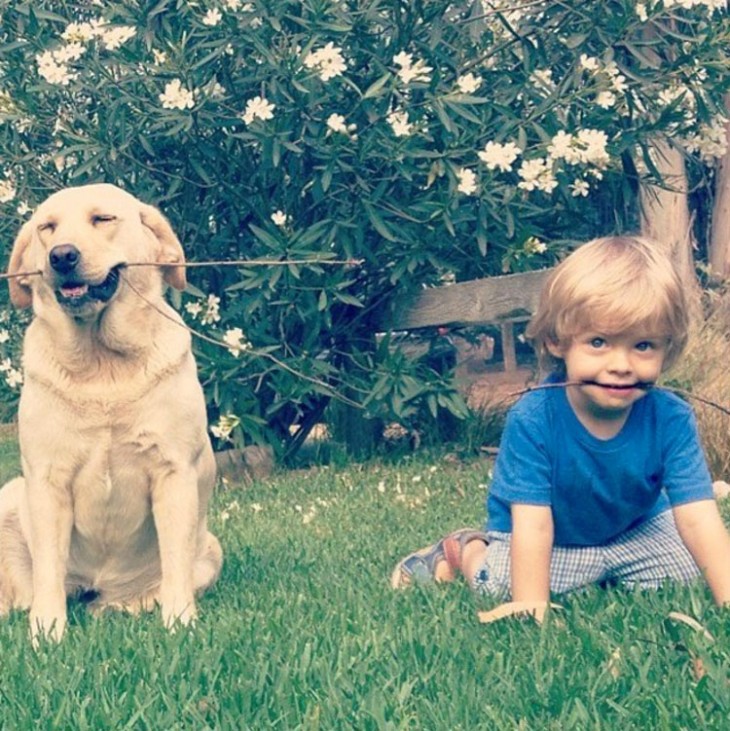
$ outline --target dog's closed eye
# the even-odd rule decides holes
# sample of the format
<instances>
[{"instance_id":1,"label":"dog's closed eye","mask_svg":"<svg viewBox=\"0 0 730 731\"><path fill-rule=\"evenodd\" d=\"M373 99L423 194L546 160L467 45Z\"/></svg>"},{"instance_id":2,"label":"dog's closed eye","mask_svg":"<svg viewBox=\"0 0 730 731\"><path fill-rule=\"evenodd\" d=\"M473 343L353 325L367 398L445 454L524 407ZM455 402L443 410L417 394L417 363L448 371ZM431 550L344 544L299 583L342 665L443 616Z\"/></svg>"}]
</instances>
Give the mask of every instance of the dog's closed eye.
<instances>
[{"instance_id":1,"label":"dog's closed eye","mask_svg":"<svg viewBox=\"0 0 730 731\"><path fill-rule=\"evenodd\" d=\"M91 221L93 225L108 223L118 220L116 216L112 214L95 214L91 216Z\"/></svg>"}]
</instances>

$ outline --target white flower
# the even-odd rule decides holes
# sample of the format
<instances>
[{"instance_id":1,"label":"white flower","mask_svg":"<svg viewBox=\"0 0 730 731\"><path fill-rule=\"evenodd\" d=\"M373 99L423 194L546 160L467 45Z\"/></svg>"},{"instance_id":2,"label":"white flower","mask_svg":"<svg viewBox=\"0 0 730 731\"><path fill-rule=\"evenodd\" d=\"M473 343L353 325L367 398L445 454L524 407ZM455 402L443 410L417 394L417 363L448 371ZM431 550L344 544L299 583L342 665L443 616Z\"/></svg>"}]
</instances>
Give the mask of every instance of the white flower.
<instances>
[{"instance_id":1,"label":"white flower","mask_svg":"<svg viewBox=\"0 0 730 731\"><path fill-rule=\"evenodd\" d=\"M400 110L402 111L393 111L387 115L387 119L396 137L409 136L412 132L413 125L409 120L408 115L406 111Z\"/></svg>"},{"instance_id":2,"label":"white flower","mask_svg":"<svg viewBox=\"0 0 730 731\"><path fill-rule=\"evenodd\" d=\"M11 369L7 371L5 378L7 385L11 388L16 388L23 384L23 375L21 371L16 369Z\"/></svg>"},{"instance_id":3,"label":"white flower","mask_svg":"<svg viewBox=\"0 0 730 731\"><path fill-rule=\"evenodd\" d=\"M512 169L512 165L520 153L520 148L513 142L504 143L504 144L491 141L486 143L484 150L479 152L478 156L481 161L485 163L488 169L493 170L498 168L503 172L508 172Z\"/></svg>"},{"instance_id":4,"label":"white flower","mask_svg":"<svg viewBox=\"0 0 730 731\"><path fill-rule=\"evenodd\" d=\"M251 510L255 513L261 512L263 510L263 506L259 503L252 503L250 507L251 507Z\"/></svg>"},{"instance_id":5,"label":"white flower","mask_svg":"<svg viewBox=\"0 0 730 731\"><path fill-rule=\"evenodd\" d=\"M722 158L728 151L728 136L726 131L727 119L722 116L717 116L708 124L701 125L698 132L690 135L682 141L683 145L688 152L699 153L701 158L707 163L712 164L716 158Z\"/></svg>"},{"instance_id":6,"label":"white flower","mask_svg":"<svg viewBox=\"0 0 730 731\"><path fill-rule=\"evenodd\" d=\"M419 60L414 63L412 54L401 52L394 57L392 62L401 67L397 74L402 81L406 84L416 81L427 83L430 82L430 74L433 69L425 65L425 61Z\"/></svg>"},{"instance_id":7,"label":"white flower","mask_svg":"<svg viewBox=\"0 0 730 731\"><path fill-rule=\"evenodd\" d=\"M269 102L263 97L259 96L255 96L247 101L245 110L242 116L243 121L248 125L252 123L255 119L259 119L265 121L272 119L275 105Z\"/></svg>"},{"instance_id":8,"label":"white flower","mask_svg":"<svg viewBox=\"0 0 730 731\"><path fill-rule=\"evenodd\" d=\"M579 162L580 156L573 144L573 136L561 130L553 137L548 148L548 156L553 159L558 160L563 159L572 164Z\"/></svg>"},{"instance_id":9,"label":"white flower","mask_svg":"<svg viewBox=\"0 0 730 731\"><path fill-rule=\"evenodd\" d=\"M223 99L226 95L226 91L225 87L215 80L209 87L208 90L209 97L212 99Z\"/></svg>"},{"instance_id":10,"label":"white flower","mask_svg":"<svg viewBox=\"0 0 730 731\"><path fill-rule=\"evenodd\" d=\"M87 22L79 23L73 22L69 24L61 35L64 40L68 42L87 42L93 39L98 29Z\"/></svg>"},{"instance_id":11,"label":"white flower","mask_svg":"<svg viewBox=\"0 0 730 731\"><path fill-rule=\"evenodd\" d=\"M112 28L104 29L100 34L101 41L107 50L115 50L131 38L136 34L135 28L128 26L118 26Z\"/></svg>"},{"instance_id":12,"label":"white flower","mask_svg":"<svg viewBox=\"0 0 730 731\"><path fill-rule=\"evenodd\" d=\"M346 65L341 48L337 47L331 41L322 48L309 53L304 60L304 65L308 68L318 70L321 79L327 81L342 74L346 69Z\"/></svg>"},{"instance_id":13,"label":"white flower","mask_svg":"<svg viewBox=\"0 0 730 731\"><path fill-rule=\"evenodd\" d=\"M547 252L547 245L534 236L529 238L525 241L524 246L525 251L529 254L541 254Z\"/></svg>"},{"instance_id":14,"label":"white flower","mask_svg":"<svg viewBox=\"0 0 730 731\"><path fill-rule=\"evenodd\" d=\"M73 42L60 47L53 52L53 59L59 64L65 64L70 61L77 60L85 53L86 49L81 43Z\"/></svg>"},{"instance_id":15,"label":"white flower","mask_svg":"<svg viewBox=\"0 0 730 731\"><path fill-rule=\"evenodd\" d=\"M552 167L549 159L537 158L523 161L518 171L519 175L522 179L518 187L527 191L538 190L549 193L559 184L552 171Z\"/></svg>"},{"instance_id":16,"label":"white flower","mask_svg":"<svg viewBox=\"0 0 730 731\"><path fill-rule=\"evenodd\" d=\"M602 91L596 96L595 101L598 106L604 109L608 109L614 106L616 102L616 96L613 92L609 91Z\"/></svg>"},{"instance_id":17,"label":"white flower","mask_svg":"<svg viewBox=\"0 0 730 731\"><path fill-rule=\"evenodd\" d=\"M576 136L577 143L580 148L582 153L581 157L583 162L601 167L607 165L610 160L606 147L608 142L608 138L605 132L593 129L585 129L579 131Z\"/></svg>"},{"instance_id":18,"label":"white flower","mask_svg":"<svg viewBox=\"0 0 730 731\"><path fill-rule=\"evenodd\" d=\"M664 0L664 7L668 9L675 6L678 6L684 9L691 9L697 6L705 6L709 11L725 9L727 4L726 0Z\"/></svg>"},{"instance_id":19,"label":"white flower","mask_svg":"<svg viewBox=\"0 0 730 731\"><path fill-rule=\"evenodd\" d=\"M426 66L424 61L420 60L415 63L415 64L402 67L398 72L398 77L406 84L413 82L429 83L431 79L430 75L433 70L432 67Z\"/></svg>"},{"instance_id":20,"label":"white flower","mask_svg":"<svg viewBox=\"0 0 730 731\"><path fill-rule=\"evenodd\" d=\"M623 92L628 88L628 84L624 75L618 74L613 76L611 80L611 84L614 91L619 93Z\"/></svg>"},{"instance_id":21,"label":"white flower","mask_svg":"<svg viewBox=\"0 0 730 731\"><path fill-rule=\"evenodd\" d=\"M222 19L222 13L217 9L210 9L203 18L202 23L207 26L213 27L219 24Z\"/></svg>"},{"instance_id":22,"label":"white flower","mask_svg":"<svg viewBox=\"0 0 730 731\"><path fill-rule=\"evenodd\" d=\"M576 178L570 187L572 196L575 197L586 197L590 190L590 186L588 182L582 179Z\"/></svg>"},{"instance_id":23,"label":"white flower","mask_svg":"<svg viewBox=\"0 0 730 731\"><path fill-rule=\"evenodd\" d=\"M16 192L16 188L14 184L11 180L7 179L4 180L0 179L0 203L5 203L9 202L15 198Z\"/></svg>"},{"instance_id":24,"label":"white flower","mask_svg":"<svg viewBox=\"0 0 730 731\"><path fill-rule=\"evenodd\" d=\"M201 313L203 309L201 304L197 301L193 302L190 302L185 305L185 309L193 318L197 318Z\"/></svg>"},{"instance_id":25,"label":"white flower","mask_svg":"<svg viewBox=\"0 0 730 731\"><path fill-rule=\"evenodd\" d=\"M202 324L210 325L216 322L220 321L220 298L213 294L208 296L206 304L206 308L201 319Z\"/></svg>"},{"instance_id":26,"label":"white flower","mask_svg":"<svg viewBox=\"0 0 730 731\"><path fill-rule=\"evenodd\" d=\"M5 343L10 339L10 333L6 330L2 329L4 330L0 330L0 344Z\"/></svg>"},{"instance_id":27,"label":"white flower","mask_svg":"<svg viewBox=\"0 0 730 731\"><path fill-rule=\"evenodd\" d=\"M240 423L240 418L234 414L228 413L219 417L218 424L210 427L211 433L216 437L224 441L230 441L230 436L233 431Z\"/></svg>"},{"instance_id":28,"label":"white flower","mask_svg":"<svg viewBox=\"0 0 730 731\"><path fill-rule=\"evenodd\" d=\"M229 352L235 357L239 357L242 352L252 349L251 343L247 341L241 328L236 327L226 331L223 337L223 341L228 347Z\"/></svg>"},{"instance_id":29,"label":"white flower","mask_svg":"<svg viewBox=\"0 0 730 731\"><path fill-rule=\"evenodd\" d=\"M599 62L597 58L589 56L585 54L581 54L579 61L580 66L584 69L590 71L597 71L599 68Z\"/></svg>"},{"instance_id":30,"label":"white flower","mask_svg":"<svg viewBox=\"0 0 730 731\"><path fill-rule=\"evenodd\" d=\"M400 52L393 57L393 62L397 65L401 67L410 67L413 62L413 56L405 52Z\"/></svg>"},{"instance_id":31,"label":"white flower","mask_svg":"<svg viewBox=\"0 0 730 731\"><path fill-rule=\"evenodd\" d=\"M673 82L670 86L660 91L658 97L661 103L668 106L680 99L683 104L693 106L695 103L695 99L688 85L677 82Z\"/></svg>"},{"instance_id":32,"label":"white flower","mask_svg":"<svg viewBox=\"0 0 730 731\"><path fill-rule=\"evenodd\" d=\"M48 83L64 86L68 85L75 75L71 74L66 64L57 60L52 52L47 51L36 57L39 75L45 79Z\"/></svg>"},{"instance_id":33,"label":"white flower","mask_svg":"<svg viewBox=\"0 0 730 731\"><path fill-rule=\"evenodd\" d=\"M556 86L552 78L552 71L548 69L540 69L533 71L529 79L537 85L543 87L547 90L552 90Z\"/></svg>"},{"instance_id":34,"label":"white flower","mask_svg":"<svg viewBox=\"0 0 730 731\"><path fill-rule=\"evenodd\" d=\"M473 195L477 190L476 174L470 169L466 168L462 168L457 171L458 184L457 191L466 195Z\"/></svg>"},{"instance_id":35,"label":"white flower","mask_svg":"<svg viewBox=\"0 0 730 731\"><path fill-rule=\"evenodd\" d=\"M33 211L29 204L25 201L21 201L17 206L16 211L20 216L24 216Z\"/></svg>"},{"instance_id":36,"label":"white flower","mask_svg":"<svg viewBox=\"0 0 730 731\"><path fill-rule=\"evenodd\" d=\"M348 132L344 116L340 114L333 113L328 117L327 122L327 127L332 131L344 134Z\"/></svg>"},{"instance_id":37,"label":"white flower","mask_svg":"<svg viewBox=\"0 0 730 731\"><path fill-rule=\"evenodd\" d=\"M645 3L641 2L637 2L635 6L635 11L639 19L645 23L648 19L648 15Z\"/></svg>"},{"instance_id":38,"label":"white flower","mask_svg":"<svg viewBox=\"0 0 730 731\"><path fill-rule=\"evenodd\" d=\"M278 210L271 214L271 219L274 224L279 227L282 227L286 225L289 219L289 218L282 210Z\"/></svg>"},{"instance_id":39,"label":"white flower","mask_svg":"<svg viewBox=\"0 0 730 731\"><path fill-rule=\"evenodd\" d=\"M482 80L478 77L471 73L467 73L458 77L457 85L462 93L467 94L473 94L478 90L481 84Z\"/></svg>"},{"instance_id":40,"label":"white flower","mask_svg":"<svg viewBox=\"0 0 730 731\"><path fill-rule=\"evenodd\" d=\"M153 50L153 57L155 65L163 65L167 60L167 54L163 51Z\"/></svg>"},{"instance_id":41,"label":"white flower","mask_svg":"<svg viewBox=\"0 0 730 731\"><path fill-rule=\"evenodd\" d=\"M552 139L548 149L548 157L552 160L564 159L568 164L589 164L604 168L610 160L606 147L608 140L606 133L602 131L593 129L585 129L579 131L575 136L563 131L558 132Z\"/></svg>"},{"instance_id":42,"label":"white flower","mask_svg":"<svg viewBox=\"0 0 730 731\"><path fill-rule=\"evenodd\" d=\"M181 79L175 79L167 83L164 93L158 95L164 109L178 109L182 110L194 107L194 94L187 89L183 88Z\"/></svg>"}]
</instances>

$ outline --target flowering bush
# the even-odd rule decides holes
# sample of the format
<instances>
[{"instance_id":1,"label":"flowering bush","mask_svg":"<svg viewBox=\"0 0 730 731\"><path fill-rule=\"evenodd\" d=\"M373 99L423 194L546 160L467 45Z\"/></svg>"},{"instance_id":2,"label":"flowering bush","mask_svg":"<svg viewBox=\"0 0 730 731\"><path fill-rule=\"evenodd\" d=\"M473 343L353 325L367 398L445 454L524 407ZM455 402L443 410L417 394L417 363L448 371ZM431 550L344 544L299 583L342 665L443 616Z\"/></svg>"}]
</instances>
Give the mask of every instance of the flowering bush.
<instances>
[{"instance_id":1,"label":"flowering bush","mask_svg":"<svg viewBox=\"0 0 730 731\"><path fill-rule=\"evenodd\" d=\"M395 295L455 275L458 280L549 265L574 241L636 225L637 183L656 176L650 141L665 136L683 147L702 173L725 146L721 99L728 86L729 24L724 0L607 1L510 3L378 0L201 0L197 2L3 0L0 6L0 226L7 241L30 210L55 187L105 180L160 206L172 220L192 261L259 259L321 263L203 268L189 272L195 287L177 304L202 337L196 341L216 438L289 444L295 424L307 432L335 393L375 414L388 413L408 422L426 410L463 412L463 405L448 380L421 361L411 362L374 337L374 324ZM326 264L349 259L362 260L358 266Z\"/></svg>"}]
</instances>

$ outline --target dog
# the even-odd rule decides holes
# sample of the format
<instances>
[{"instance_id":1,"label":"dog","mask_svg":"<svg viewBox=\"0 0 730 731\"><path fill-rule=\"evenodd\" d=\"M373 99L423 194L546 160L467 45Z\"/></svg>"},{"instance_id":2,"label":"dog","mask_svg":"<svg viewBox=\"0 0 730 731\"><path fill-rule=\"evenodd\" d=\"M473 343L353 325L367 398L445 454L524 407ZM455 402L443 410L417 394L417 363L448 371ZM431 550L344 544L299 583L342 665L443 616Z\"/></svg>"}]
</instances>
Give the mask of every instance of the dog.
<instances>
[{"instance_id":1,"label":"dog","mask_svg":"<svg viewBox=\"0 0 730 731\"><path fill-rule=\"evenodd\" d=\"M29 608L31 638L59 640L66 630L68 597L83 596L96 611L109 607L137 613L159 606L165 626L187 625L196 618L195 596L216 582L223 564L220 543L207 529L206 510L216 479L215 461L207 430L205 402L191 348L190 335L176 311L163 300L165 283L181 291L185 285L184 252L168 221L158 210L110 183L62 189L45 200L21 229L13 245L8 271L11 303L34 311L23 341L23 384L17 413L23 475L0 488L0 613Z\"/></svg>"}]
</instances>

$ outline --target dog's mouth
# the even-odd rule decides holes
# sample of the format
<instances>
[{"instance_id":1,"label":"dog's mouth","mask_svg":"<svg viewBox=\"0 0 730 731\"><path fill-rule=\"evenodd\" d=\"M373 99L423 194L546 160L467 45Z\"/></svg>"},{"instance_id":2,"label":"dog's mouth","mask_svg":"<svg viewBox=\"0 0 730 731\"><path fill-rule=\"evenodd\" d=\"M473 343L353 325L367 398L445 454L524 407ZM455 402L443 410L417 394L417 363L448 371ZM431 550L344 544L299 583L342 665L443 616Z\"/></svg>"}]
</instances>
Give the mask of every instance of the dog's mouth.
<instances>
[{"instance_id":1,"label":"dog's mouth","mask_svg":"<svg viewBox=\"0 0 730 731\"><path fill-rule=\"evenodd\" d=\"M63 305L72 309L76 309L90 302L97 302L106 303L112 298L118 289L120 278L120 271L123 265L119 264L113 267L104 280L96 284L72 278L67 279L57 287L56 294L58 301Z\"/></svg>"}]
</instances>

